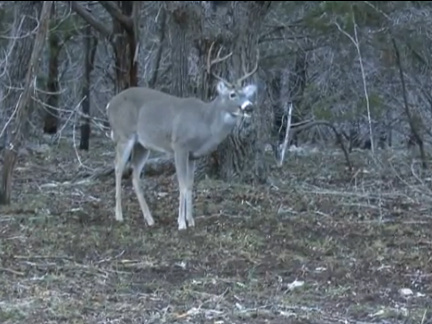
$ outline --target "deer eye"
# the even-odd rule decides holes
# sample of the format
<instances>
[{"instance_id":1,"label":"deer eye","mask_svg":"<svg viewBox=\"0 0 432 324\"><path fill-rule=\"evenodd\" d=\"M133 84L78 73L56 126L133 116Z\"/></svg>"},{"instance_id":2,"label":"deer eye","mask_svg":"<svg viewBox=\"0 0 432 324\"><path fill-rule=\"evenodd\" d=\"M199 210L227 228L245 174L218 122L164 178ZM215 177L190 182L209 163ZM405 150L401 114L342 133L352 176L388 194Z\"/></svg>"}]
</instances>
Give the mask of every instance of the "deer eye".
<instances>
[{"instance_id":1,"label":"deer eye","mask_svg":"<svg viewBox=\"0 0 432 324\"><path fill-rule=\"evenodd\" d=\"M235 99L237 96L238 95L234 92L232 92L229 94L229 98L231 99Z\"/></svg>"}]
</instances>

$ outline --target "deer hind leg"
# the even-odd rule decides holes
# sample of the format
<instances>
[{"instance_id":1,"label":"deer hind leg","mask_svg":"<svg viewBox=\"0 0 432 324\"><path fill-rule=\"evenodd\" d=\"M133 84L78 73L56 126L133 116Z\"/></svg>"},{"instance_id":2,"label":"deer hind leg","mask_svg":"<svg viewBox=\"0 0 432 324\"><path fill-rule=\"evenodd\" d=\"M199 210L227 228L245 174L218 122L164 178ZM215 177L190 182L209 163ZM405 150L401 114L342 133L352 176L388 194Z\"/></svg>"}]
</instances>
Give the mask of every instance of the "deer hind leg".
<instances>
[{"instance_id":1,"label":"deer hind leg","mask_svg":"<svg viewBox=\"0 0 432 324\"><path fill-rule=\"evenodd\" d=\"M193 187L194 179L195 165L195 161L189 158L187 166L186 188L186 219L189 227L194 227L195 225L194 219L193 216Z\"/></svg>"},{"instance_id":2,"label":"deer hind leg","mask_svg":"<svg viewBox=\"0 0 432 324\"><path fill-rule=\"evenodd\" d=\"M117 142L116 146L115 169L115 197L116 201L115 214L115 219L120 222L123 221L123 218L121 202L121 184L123 172L128 159L131 153L135 140L134 138L130 138L130 139L122 141Z\"/></svg>"},{"instance_id":3,"label":"deer hind leg","mask_svg":"<svg viewBox=\"0 0 432 324\"><path fill-rule=\"evenodd\" d=\"M137 196L139 204L143 214L145 220L149 226L153 226L155 222L151 215L148 205L145 199L139 182L141 173L149 156L150 151L138 143L133 147L131 163L133 172L132 175L132 181L133 187Z\"/></svg>"},{"instance_id":4,"label":"deer hind leg","mask_svg":"<svg viewBox=\"0 0 432 324\"><path fill-rule=\"evenodd\" d=\"M174 155L176 171L177 176L179 185L179 199L178 222L178 229L183 230L187 228L186 221L187 207L193 203L187 201L188 197L187 190L187 178L188 160L189 160L188 156L188 152L182 149L176 149Z\"/></svg>"}]
</instances>

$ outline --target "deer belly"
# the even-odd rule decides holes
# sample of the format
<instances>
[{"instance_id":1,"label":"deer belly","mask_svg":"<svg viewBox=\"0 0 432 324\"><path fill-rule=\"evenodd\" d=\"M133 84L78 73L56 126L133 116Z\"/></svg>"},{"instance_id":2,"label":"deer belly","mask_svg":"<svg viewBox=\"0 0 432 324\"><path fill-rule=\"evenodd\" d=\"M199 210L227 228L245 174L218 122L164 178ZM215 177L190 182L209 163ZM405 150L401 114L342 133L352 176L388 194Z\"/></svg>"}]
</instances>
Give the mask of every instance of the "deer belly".
<instances>
[{"instance_id":1,"label":"deer belly","mask_svg":"<svg viewBox=\"0 0 432 324\"><path fill-rule=\"evenodd\" d=\"M208 140L210 141L204 143L199 147L191 152L190 155L193 159L197 159L201 157L210 153L216 149L219 144L219 141L212 140Z\"/></svg>"},{"instance_id":2,"label":"deer belly","mask_svg":"<svg viewBox=\"0 0 432 324\"><path fill-rule=\"evenodd\" d=\"M169 140L162 137L161 138L150 136L139 136L138 141L142 146L149 150L157 152L166 153L172 154L173 152Z\"/></svg>"}]
</instances>

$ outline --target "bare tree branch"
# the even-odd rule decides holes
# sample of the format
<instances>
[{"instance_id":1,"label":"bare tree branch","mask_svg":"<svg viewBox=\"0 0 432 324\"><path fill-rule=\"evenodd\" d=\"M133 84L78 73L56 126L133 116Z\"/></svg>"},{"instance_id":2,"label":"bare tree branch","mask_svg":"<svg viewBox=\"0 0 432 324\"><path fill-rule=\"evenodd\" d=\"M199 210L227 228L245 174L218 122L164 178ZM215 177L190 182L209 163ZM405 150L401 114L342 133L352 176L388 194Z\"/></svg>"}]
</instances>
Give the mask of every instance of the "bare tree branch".
<instances>
[{"instance_id":1,"label":"bare tree branch","mask_svg":"<svg viewBox=\"0 0 432 324\"><path fill-rule=\"evenodd\" d=\"M112 1L99 1L99 2L107 11L112 17L120 22L125 29L129 32L131 32L133 28L133 22L132 18L127 16L123 14L120 8Z\"/></svg>"},{"instance_id":2,"label":"bare tree branch","mask_svg":"<svg viewBox=\"0 0 432 324\"><path fill-rule=\"evenodd\" d=\"M333 130L334 133L336 137L337 142L340 146L344 154L345 160L346 160L346 164L350 171L353 167L348 152L343 142L343 138L341 134L332 123L329 122L324 120L317 120L297 127L293 129L292 130L293 134L310 128L312 127L321 125L326 126Z\"/></svg>"},{"instance_id":3,"label":"bare tree branch","mask_svg":"<svg viewBox=\"0 0 432 324\"><path fill-rule=\"evenodd\" d=\"M102 23L98 20L83 7L81 5L74 1L69 1L70 4L73 11L74 11L84 20L110 41L112 40L112 32Z\"/></svg>"},{"instance_id":4,"label":"bare tree branch","mask_svg":"<svg viewBox=\"0 0 432 324\"><path fill-rule=\"evenodd\" d=\"M403 102L404 102L405 112L408 118L408 122L413 136L414 136L415 141L419 148L422 162L423 169L427 168L427 162L426 154L424 150L424 145L422 137L419 130L419 126L414 122L414 118L410 110L407 96L407 92L402 64L400 56L400 52L394 37L391 38L396 57L396 62L398 67L400 80L401 81Z\"/></svg>"}]
</instances>

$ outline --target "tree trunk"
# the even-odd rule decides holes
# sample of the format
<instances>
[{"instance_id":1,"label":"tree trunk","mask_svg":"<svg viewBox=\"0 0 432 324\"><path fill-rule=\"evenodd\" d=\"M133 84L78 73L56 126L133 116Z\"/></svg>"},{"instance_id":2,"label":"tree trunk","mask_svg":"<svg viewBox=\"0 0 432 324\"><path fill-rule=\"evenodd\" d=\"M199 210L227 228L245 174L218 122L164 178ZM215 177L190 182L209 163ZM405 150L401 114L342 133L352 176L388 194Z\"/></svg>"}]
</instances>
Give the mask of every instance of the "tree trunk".
<instances>
[{"instance_id":1,"label":"tree trunk","mask_svg":"<svg viewBox=\"0 0 432 324\"><path fill-rule=\"evenodd\" d=\"M113 19L114 45L116 80L116 93L133 86L138 86L138 65L135 59L136 49L137 51L136 28L126 29L124 25L117 19ZM136 16L139 6L139 2L131 1L116 1L123 14L128 17Z\"/></svg>"},{"instance_id":2,"label":"tree trunk","mask_svg":"<svg viewBox=\"0 0 432 324\"><path fill-rule=\"evenodd\" d=\"M47 134L56 134L58 127L58 122L59 86L59 56L61 49L60 38L58 32L55 30L51 30L49 34L49 61L48 65L47 96L47 104L45 113L43 131ZM54 16L55 14L55 4L53 4L52 9L51 15Z\"/></svg>"},{"instance_id":3,"label":"tree trunk","mask_svg":"<svg viewBox=\"0 0 432 324\"><path fill-rule=\"evenodd\" d=\"M219 147L217 151L218 163L214 164L218 167L217 173L223 180L230 180L235 178L241 181L253 181L264 182L267 180L268 168L264 158L264 149L267 137L269 136L272 122L269 116L268 108L261 104L260 100L261 98L258 93L255 109L252 120L245 120L242 124L235 128L231 135ZM233 52L233 59L228 62L225 68L226 73L232 75L226 79L232 80L243 75L245 70L251 70L257 59L258 42L259 32L262 24L270 6L270 2L266 1L257 1L239 2L231 1L233 15L231 33L235 33L233 38L224 40L227 46L231 48ZM253 83L253 79L245 81Z\"/></svg>"},{"instance_id":4,"label":"tree trunk","mask_svg":"<svg viewBox=\"0 0 432 324\"><path fill-rule=\"evenodd\" d=\"M181 97L190 96L188 84L188 57L190 46L187 35L191 28L191 19L190 15L191 13L186 7L179 5L174 9L173 7L171 17L170 29L172 45L171 43L172 53L172 67L171 71L173 83L172 86L172 94Z\"/></svg>"},{"instance_id":5,"label":"tree trunk","mask_svg":"<svg viewBox=\"0 0 432 324\"><path fill-rule=\"evenodd\" d=\"M235 1L214 3L190 1L171 1L168 6L171 14L170 27L173 50L173 76L174 84L173 89L176 95L192 95L208 101L215 92L216 81L205 72L209 47L214 42L225 47L233 52L232 59L221 63L217 68L220 75L229 81L234 81L245 74L243 67L247 67L251 70L257 59L258 40L261 24L270 6L270 2L257 1L241 2ZM231 180L235 178L242 180L254 180L265 181L267 177L267 166L263 159L265 138L270 133L271 121L264 106L257 102L256 109L252 121L244 121L219 147L217 151L198 161L196 175L197 180L206 174L216 175L224 180Z\"/></svg>"},{"instance_id":6,"label":"tree trunk","mask_svg":"<svg viewBox=\"0 0 432 324\"><path fill-rule=\"evenodd\" d=\"M97 38L91 35L92 33L91 27L89 24L86 29L86 36L84 41L85 53L85 73L83 82L83 86L82 90L84 99L82 103L82 110L83 116L81 120L81 132L79 149L84 150L89 150L90 130L90 95L91 73L93 69L95 56L97 47Z\"/></svg>"},{"instance_id":7,"label":"tree trunk","mask_svg":"<svg viewBox=\"0 0 432 324\"><path fill-rule=\"evenodd\" d=\"M22 25L22 29L19 33L20 35L29 34L36 28L37 24L36 19L34 19L34 12L40 12L40 21L38 30L34 40L28 36L18 40L13 50L11 62L9 69L11 80L18 83L14 85L16 89L20 89L23 81L24 91L14 90L5 101L5 107L11 107L16 104L17 114L12 127L11 138L9 144L5 149L4 163L0 188L0 204L9 204L11 196L13 170L17 160L18 151L25 137L24 131L26 127L31 95L34 90L34 80L36 76L36 68L39 66L38 61L43 50L44 42L48 32L48 26L51 8L53 1L44 1L41 11L40 1L19 1L15 2L16 8L16 18L19 16L24 16L24 21ZM15 24L20 24L20 20L15 19ZM26 64L30 56L29 66Z\"/></svg>"},{"instance_id":8,"label":"tree trunk","mask_svg":"<svg viewBox=\"0 0 432 324\"><path fill-rule=\"evenodd\" d=\"M136 59L137 53L138 26L139 12L141 1L98 1L108 12L112 16L113 26L112 31L101 21L96 18L77 2L71 0L70 4L72 9L84 20L105 37L108 39L113 47L115 58L115 71L116 77L115 92L117 93L132 86L137 86L138 82L138 64Z\"/></svg>"},{"instance_id":9,"label":"tree trunk","mask_svg":"<svg viewBox=\"0 0 432 324\"><path fill-rule=\"evenodd\" d=\"M166 11L163 4L160 9L160 13L158 21L159 26L158 31L159 45L156 51L154 63L153 71L148 81L148 85L150 88L154 88L156 84L159 80L160 70L160 64L162 60L162 54L163 52L167 26L166 25L167 16Z\"/></svg>"},{"instance_id":10,"label":"tree trunk","mask_svg":"<svg viewBox=\"0 0 432 324\"><path fill-rule=\"evenodd\" d=\"M195 47L196 45L196 40L200 38L202 25L201 6L193 3L178 1L171 1L168 6L168 11L170 14L168 22L168 29L170 36L172 52L171 56L172 66L171 73L173 82L171 87L173 95L182 97L197 96L195 83L201 83L201 71L204 71L204 66L198 66L199 57Z\"/></svg>"}]
</instances>

